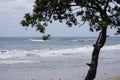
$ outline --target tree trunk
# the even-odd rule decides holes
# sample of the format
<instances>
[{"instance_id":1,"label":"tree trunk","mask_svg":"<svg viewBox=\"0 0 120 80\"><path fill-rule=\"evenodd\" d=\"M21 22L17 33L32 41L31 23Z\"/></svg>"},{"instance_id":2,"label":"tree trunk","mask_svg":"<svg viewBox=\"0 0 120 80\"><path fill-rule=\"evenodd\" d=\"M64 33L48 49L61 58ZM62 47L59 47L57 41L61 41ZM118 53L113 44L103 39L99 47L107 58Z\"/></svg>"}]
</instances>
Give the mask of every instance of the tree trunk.
<instances>
[{"instance_id":1,"label":"tree trunk","mask_svg":"<svg viewBox=\"0 0 120 80\"><path fill-rule=\"evenodd\" d=\"M87 77L86 75L85 80L94 80L96 76L97 69L98 63L99 54L100 50L104 45L106 41L106 39L107 27L103 27L101 30L101 31L98 38L96 42L93 46L94 48L92 54L91 62L89 65L87 62L87 65L91 68L88 70Z\"/></svg>"}]
</instances>

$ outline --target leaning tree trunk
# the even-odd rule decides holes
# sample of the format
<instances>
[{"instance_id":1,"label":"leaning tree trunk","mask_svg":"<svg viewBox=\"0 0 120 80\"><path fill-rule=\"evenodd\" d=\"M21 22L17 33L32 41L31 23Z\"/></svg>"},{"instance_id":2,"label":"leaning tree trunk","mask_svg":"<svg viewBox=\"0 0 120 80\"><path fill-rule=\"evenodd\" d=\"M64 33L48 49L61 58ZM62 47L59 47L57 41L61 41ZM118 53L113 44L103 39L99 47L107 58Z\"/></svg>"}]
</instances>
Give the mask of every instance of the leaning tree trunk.
<instances>
[{"instance_id":1,"label":"leaning tree trunk","mask_svg":"<svg viewBox=\"0 0 120 80\"><path fill-rule=\"evenodd\" d=\"M97 70L98 60L100 50L104 45L106 41L106 39L107 27L103 27L96 42L93 46L94 48L92 54L91 62L89 65L87 62L87 65L91 68L88 70L87 77L86 75L85 80L94 80L95 79Z\"/></svg>"}]
</instances>

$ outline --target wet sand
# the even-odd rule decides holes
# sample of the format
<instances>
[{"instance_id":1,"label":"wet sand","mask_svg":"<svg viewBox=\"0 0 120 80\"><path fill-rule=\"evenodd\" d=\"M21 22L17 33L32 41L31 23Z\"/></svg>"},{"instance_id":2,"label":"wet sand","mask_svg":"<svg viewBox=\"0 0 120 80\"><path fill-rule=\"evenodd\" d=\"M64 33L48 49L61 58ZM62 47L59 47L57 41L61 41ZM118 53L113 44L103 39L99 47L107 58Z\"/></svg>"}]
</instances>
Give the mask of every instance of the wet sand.
<instances>
[{"instance_id":1,"label":"wet sand","mask_svg":"<svg viewBox=\"0 0 120 80\"><path fill-rule=\"evenodd\" d=\"M120 76L115 76L117 77L112 77L108 78L96 79L99 80L120 80Z\"/></svg>"}]
</instances>

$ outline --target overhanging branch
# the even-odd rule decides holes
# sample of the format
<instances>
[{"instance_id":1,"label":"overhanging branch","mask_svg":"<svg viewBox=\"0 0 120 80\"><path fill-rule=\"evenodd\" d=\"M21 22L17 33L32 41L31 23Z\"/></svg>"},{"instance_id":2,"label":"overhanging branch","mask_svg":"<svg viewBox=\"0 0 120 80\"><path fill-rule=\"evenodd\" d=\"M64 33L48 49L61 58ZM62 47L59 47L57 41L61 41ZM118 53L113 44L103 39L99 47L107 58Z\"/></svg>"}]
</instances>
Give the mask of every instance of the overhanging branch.
<instances>
[{"instance_id":1,"label":"overhanging branch","mask_svg":"<svg viewBox=\"0 0 120 80\"><path fill-rule=\"evenodd\" d=\"M107 0L106 4L104 8L104 10L106 10L110 1L111 0Z\"/></svg>"}]
</instances>

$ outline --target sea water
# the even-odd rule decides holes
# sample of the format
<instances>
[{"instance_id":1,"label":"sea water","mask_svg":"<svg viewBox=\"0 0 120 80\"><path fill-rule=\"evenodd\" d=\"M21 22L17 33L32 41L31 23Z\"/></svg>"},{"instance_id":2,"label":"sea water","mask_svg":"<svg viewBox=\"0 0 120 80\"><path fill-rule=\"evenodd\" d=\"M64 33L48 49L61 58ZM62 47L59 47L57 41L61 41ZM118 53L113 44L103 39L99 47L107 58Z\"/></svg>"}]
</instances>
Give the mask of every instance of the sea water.
<instances>
[{"instance_id":1,"label":"sea water","mask_svg":"<svg viewBox=\"0 0 120 80\"><path fill-rule=\"evenodd\" d=\"M91 56L93 48L93 44L96 42L97 38L95 37L54 37L50 38L50 40L45 41L38 37L0 37L0 64L24 64L39 63L43 63L47 62L52 63L57 62L57 63L61 62L74 63L78 61L79 62L83 62L87 60L91 58ZM108 37L105 45L102 49L100 53L101 54L100 59L107 61L120 61L120 38L118 37Z\"/></svg>"}]
</instances>

